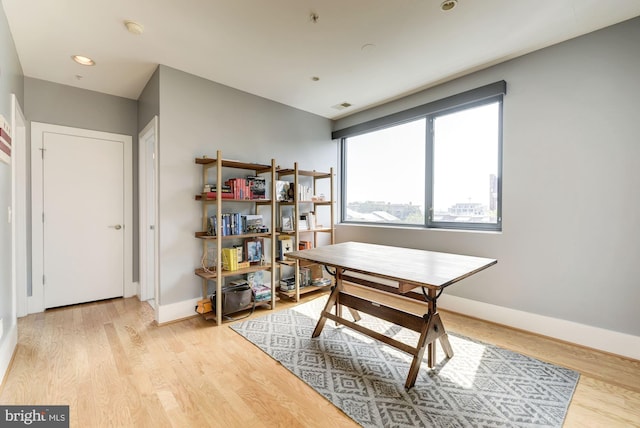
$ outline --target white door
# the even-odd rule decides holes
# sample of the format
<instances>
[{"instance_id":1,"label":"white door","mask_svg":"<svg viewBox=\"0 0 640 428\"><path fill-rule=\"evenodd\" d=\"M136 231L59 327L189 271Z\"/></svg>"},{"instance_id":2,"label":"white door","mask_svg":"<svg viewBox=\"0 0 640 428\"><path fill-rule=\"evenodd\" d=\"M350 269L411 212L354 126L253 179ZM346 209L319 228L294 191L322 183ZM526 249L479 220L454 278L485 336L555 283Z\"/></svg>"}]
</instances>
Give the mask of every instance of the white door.
<instances>
[{"instance_id":1,"label":"white door","mask_svg":"<svg viewBox=\"0 0 640 428\"><path fill-rule=\"evenodd\" d=\"M43 243L44 307L49 308L116 297L124 296L124 144L120 141L59 133L45 132L42 137L43 159L42 179L43 187Z\"/></svg>"},{"instance_id":2,"label":"white door","mask_svg":"<svg viewBox=\"0 0 640 428\"><path fill-rule=\"evenodd\" d=\"M157 115L149 123L139 135L139 176L140 202L139 206L140 224L140 300L149 302L155 309L157 306L156 296L157 268L157 231L156 227L157 209L157 171L156 167L157 129Z\"/></svg>"}]
</instances>

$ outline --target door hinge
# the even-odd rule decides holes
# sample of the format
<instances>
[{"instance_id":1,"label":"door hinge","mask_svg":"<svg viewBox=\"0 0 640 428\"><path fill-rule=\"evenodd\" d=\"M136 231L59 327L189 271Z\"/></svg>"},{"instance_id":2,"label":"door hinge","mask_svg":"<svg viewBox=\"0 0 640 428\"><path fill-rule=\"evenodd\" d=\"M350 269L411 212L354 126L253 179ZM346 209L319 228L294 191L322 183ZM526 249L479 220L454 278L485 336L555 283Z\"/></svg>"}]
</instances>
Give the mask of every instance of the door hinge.
<instances>
[{"instance_id":1,"label":"door hinge","mask_svg":"<svg viewBox=\"0 0 640 428\"><path fill-rule=\"evenodd\" d=\"M43 212L42 214L42 220L43 224L45 220L45 216Z\"/></svg>"},{"instance_id":2,"label":"door hinge","mask_svg":"<svg viewBox=\"0 0 640 428\"><path fill-rule=\"evenodd\" d=\"M45 284L45 275L43 275L42 281L43 287Z\"/></svg>"},{"instance_id":3,"label":"door hinge","mask_svg":"<svg viewBox=\"0 0 640 428\"><path fill-rule=\"evenodd\" d=\"M41 158L44 159L44 153L46 149L42 148L38 149L41 151Z\"/></svg>"}]
</instances>

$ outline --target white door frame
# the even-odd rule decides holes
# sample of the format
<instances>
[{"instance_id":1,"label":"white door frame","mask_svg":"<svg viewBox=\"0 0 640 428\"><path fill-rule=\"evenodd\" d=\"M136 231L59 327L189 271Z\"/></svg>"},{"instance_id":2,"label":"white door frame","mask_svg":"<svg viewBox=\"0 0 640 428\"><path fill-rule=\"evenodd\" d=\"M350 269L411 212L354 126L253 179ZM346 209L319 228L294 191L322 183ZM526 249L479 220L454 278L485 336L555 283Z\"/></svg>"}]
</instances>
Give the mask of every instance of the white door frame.
<instances>
[{"instance_id":1,"label":"white door frame","mask_svg":"<svg viewBox=\"0 0 640 428\"><path fill-rule=\"evenodd\" d=\"M13 143L12 148L12 179L13 183L12 194L12 251L13 257L12 274L13 300L12 319L27 315L28 271L28 253L27 212L28 164L26 136L26 120L18 100L15 94L11 94Z\"/></svg>"},{"instance_id":2,"label":"white door frame","mask_svg":"<svg viewBox=\"0 0 640 428\"><path fill-rule=\"evenodd\" d=\"M43 270L44 266L43 259L43 197L42 152L43 136L45 132L65 134L91 138L121 141L124 146L124 266L124 297L130 297L135 295L135 287L132 278L132 232L133 228L132 195L132 136L63 126L36 122L31 122L31 162L32 206L32 294L28 299L28 313L44 312Z\"/></svg>"},{"instance_id":3,"label":"white door frame","mask_svg":"<svg viewBox=\"0 0 640 428\"><path fill-rule=\"evenodd\" d=\"M138 142L139 148L138 164L139 172L139 245L140 253L139 257L140 263L139 276L140 288L139 297L141 301L153 300L152 305L156 313L159 306L159 267L158 258L159 254L158 209L158 116L154 117L139 134ZM150 159L148 155L147 146L145 142L148 136L153 136L153 152L154 156ZM148 263L152 263L154 272L153 285L147 278ZM147 248L147 239L151 233L155 235L154 248ZM155 224L149 224L149 212L154 213ZM149 189L153 189L154 194L152 199L153 203L149 204ZM153 171L153 177L150 177L150 171Z\"/></svg>"}]
</instances>

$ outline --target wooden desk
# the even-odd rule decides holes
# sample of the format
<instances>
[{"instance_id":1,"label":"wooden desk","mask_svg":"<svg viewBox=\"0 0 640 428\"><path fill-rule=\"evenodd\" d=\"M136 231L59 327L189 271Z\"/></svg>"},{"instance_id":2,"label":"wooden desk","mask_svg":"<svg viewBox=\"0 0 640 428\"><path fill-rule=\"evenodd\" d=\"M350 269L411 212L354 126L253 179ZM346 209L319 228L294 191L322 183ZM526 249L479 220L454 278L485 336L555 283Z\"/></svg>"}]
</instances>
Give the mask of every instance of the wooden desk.
<instances>
[{"instance_id":1,"label":"wooden desk","mask_svg":"<svg viewBox=\"0 0 640 428\"><path fill-rule=\"evenodd\" d=\"M321 332L328 318L413 355L413 358L405 385L406 390L413 387L426 349L428 353L428 367L433 367L435 363L435 340L439 340L448 359L454 356L447 334L437 310L437 299L446 287L495 264L498 260L476 257L355 242L348 242L287 253L288 258L311 261L335 268L336 272L336 282L311 337L317 337ZM411 346L357 324L360 318L357 310L420 333L417 346ZM394 294L426 302L426 314L411 313L387 302L392 300ZM375 299L346 291L344 282L375 290ZM355 322L342 317L341 306L348 307L355 318ZM375 280L366 279L352 275L356 273L363 274ZM337 309L332 313L334 305Z\"/></svg>"}]
</instances>

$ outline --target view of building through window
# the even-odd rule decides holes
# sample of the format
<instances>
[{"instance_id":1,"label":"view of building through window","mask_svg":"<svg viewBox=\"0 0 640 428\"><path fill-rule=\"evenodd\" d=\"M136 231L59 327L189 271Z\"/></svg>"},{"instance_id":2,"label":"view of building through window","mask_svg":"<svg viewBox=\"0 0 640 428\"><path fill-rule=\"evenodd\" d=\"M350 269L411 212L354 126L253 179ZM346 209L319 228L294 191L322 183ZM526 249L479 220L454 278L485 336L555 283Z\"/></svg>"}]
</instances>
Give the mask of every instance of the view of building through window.
<instances>
[{"instance_id":1,"label":"view of building through window","mask_svg":"<svg viewBox=\"0 0 640 428\"><path fill-rule=\"evenodd\" d=\"M500 147L500 101L435 115L344 139L344 174L345 210L342 221L448 227L445 225L483 224L496 225L498 221L498 190ZM430 141L427 137L429 133L434 137ZM426 206L430 216L425 215Z\"/></svg>"},{"instance_id":2,"label":"view of building through window","mask_svg":"<svg viewBox=\"0 0 640 428\"><path fill-rule=\"evenodd\" d=\"M345 144L346 200L346 211L344 219L348 221L423 225L425 220L425 153L426 119L419 120L348 138Z\"/></svg>"},{"instance_id":3,"label":"view of building through window","mask_svg":"<svg viewBox=\"0 0 640 428\"><path fill-rule=\"evenodd\" d=\"M499 103L493 103L436 117L433 121L433 165L433 222L497 223L497 187L499 152Z\"/></svg>"}]
</instances>

